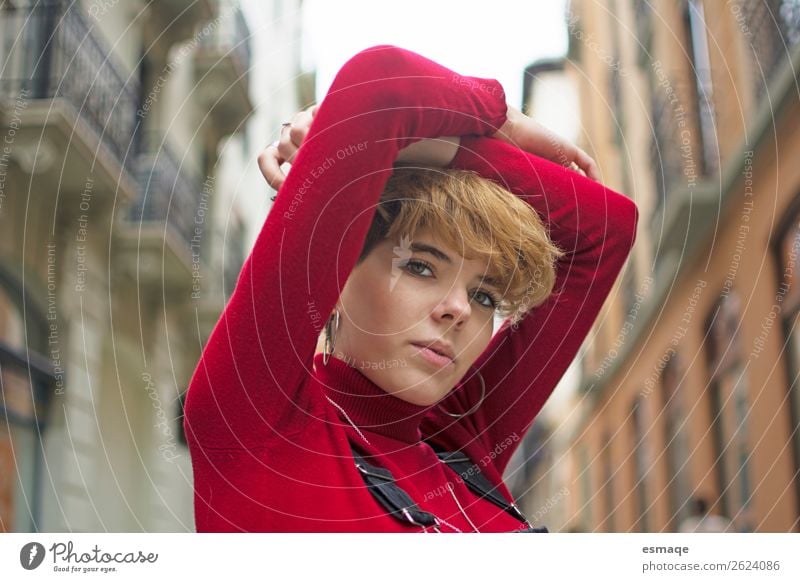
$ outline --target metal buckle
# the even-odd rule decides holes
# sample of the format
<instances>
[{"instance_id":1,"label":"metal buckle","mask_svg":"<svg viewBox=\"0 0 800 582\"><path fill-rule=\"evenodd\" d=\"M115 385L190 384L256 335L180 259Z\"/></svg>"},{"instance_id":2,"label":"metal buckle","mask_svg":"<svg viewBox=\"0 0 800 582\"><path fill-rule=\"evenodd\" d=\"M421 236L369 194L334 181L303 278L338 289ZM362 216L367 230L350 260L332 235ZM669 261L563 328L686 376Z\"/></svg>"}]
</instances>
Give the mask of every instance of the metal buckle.
<instances>
[{"instance_id":1,"label":"metal buckle","mask_svg":"<svg viewBox=\"0 0 800 582\"><path fill-rule=\"evenodd\" d=\"M401 511L408 521L415 525L417 525L421 527L427 527L425 525L415 521L406 507L403 507ZM436 519L435 516L434 519Z\"/></svg>"},{"instance_id":2,"label":"metal buckle","mask_svg":"<svg viewBox=\"0 0 800 582\"><path fill-rule=\"evenodd\" d=\"M358 462L356 462L356 467L364 474L372 476L377 477L385 481L392 481L392 478L389 476L381 474L371 471Z\"/></svg>"},{"instance_id":3,"label":"metal buckle","mask_svg":"<svg viewBox=\"0 0 800 582\"><path fill-rule=\"evenodd\" d=\"M435 524L428 526L423 526L423 530L422 528L423 533L429 533L428 528L434 529L433 530L437 533L442 533L440 528L438 526L442 523L441 522L437 516L433 515L434 520Z\"/></svg>"}]
</instances>

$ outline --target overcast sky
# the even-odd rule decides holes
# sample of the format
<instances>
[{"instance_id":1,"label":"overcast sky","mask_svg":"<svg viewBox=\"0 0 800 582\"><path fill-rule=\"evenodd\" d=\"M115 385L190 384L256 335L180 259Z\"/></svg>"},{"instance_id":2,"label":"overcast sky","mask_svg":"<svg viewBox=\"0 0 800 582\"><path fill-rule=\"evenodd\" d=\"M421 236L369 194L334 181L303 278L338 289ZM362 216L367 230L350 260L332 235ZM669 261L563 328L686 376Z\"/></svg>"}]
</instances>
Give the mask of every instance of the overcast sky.
<instances>
[{"instance_id":1,"label":"overcast sky","mask_svg":"<svg viewBox=\"0 0 800 582\"><path fill-rule=\"evenodd\" d=\"M376 44L392 44L418 52L462 74L498 79L505 88L509 103L517 107L521 106L523 72L527 66L539 59L564 55L567 47L567 37L564 19L564 0L493 0L406 0L402 2L390 2L386 0L304 0L303 48L304 68L317 70L317 100L324 96L336 72L347 59L360 50Z\"/></svg>"}]
</instances>

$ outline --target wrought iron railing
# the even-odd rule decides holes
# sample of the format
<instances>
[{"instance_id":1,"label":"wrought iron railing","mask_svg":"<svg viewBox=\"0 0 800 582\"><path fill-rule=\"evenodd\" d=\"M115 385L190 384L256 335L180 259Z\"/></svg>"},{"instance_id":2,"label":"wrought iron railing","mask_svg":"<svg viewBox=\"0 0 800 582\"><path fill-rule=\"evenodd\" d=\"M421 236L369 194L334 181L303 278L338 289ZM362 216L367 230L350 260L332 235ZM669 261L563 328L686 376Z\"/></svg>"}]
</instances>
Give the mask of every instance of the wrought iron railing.
<instances>
[{"instance_id":1,"label":"wrought iron railing","mask_svg":"<svg viewBox=\"0 0 800 582\"><path fill-rule=\"evenodd\" d=\"M744 4L743 8L746 16L746 27L743 31L750 42L752 53L754 90L758 99L764 94L770 81L782 62L787 59L792 49L800 43L800 0L759 0Z\"/></svg>"},{"instance_id":2,"label":"wrought iron railing","mask_svg":"<svg viewBox=\"0 0 800 582\"><path fill-rule=\"evenodd\" d=\"M653 127L651 150L651 157L656 185L656 210L662 209L669 193L678 182L682 174L680 150L680 139L674 114L675 104L671 102L667 93L657 88L653 93L652 104L652 116L651 120Z\"/></svg>"},{"instance_id":3,"label":"wrought iron railing","mask_svg":"<svg viewBox=\"0 0 800 582\"><path fill-rule=\"evenodd\" d=\"M139 196L128 212L127 219L136 224L152 223L165 224L187 247L187 251L191 247L196 217L199 206L201 191L201 185L190 170L181 166L179 159L164 140L160 132L142 132L140 138L141 151L137 160L136 176L139 184Z\"/></svg>"},{"instance_id":4,"label":"wrought iron railing","mask_svg":"<svg viewBox=\"0 0 800 582\"><path fill-rule=\"evenodd\" d=\"M40 0L34 3L5 5L0 9L0 94L7 98L21 98L36 100L61 98L70 103L80 117L84 119L125 168L131 170L134 157L130 143L136 121L135 113L139 90L138 80L125 72L114 60L110 49L92 26L80 3L69 0Z\"/></svg>"},{"instance_id":5,"label":"wrought iron railing","mask_svg":"<svg viewBox=\"0 0 800 582\"><path fill-rule=\"evenodd\" d=\"M230 54L239 68L238 73L243 76L249 71L252 59L250 41L251 33L241 9L235 0L217 0L219 8L217 19L204 29L210 31L206 34L201 34L199 38L199 46L203 49L209 49L226 54Z\"/></svg>"}]
</instances>

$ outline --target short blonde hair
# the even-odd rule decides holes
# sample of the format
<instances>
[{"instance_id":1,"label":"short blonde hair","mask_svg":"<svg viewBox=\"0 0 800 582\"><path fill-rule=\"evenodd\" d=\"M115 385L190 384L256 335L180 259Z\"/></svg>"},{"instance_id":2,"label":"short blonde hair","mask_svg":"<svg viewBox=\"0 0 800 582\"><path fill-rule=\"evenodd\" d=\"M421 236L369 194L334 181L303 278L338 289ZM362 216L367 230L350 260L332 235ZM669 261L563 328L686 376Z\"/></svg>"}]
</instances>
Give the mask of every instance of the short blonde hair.
<instances>
[{"instance_id":1,"label":"short blonde hair","mask_svg":"<svg viewBox=\"0 0 800 582\"><path fill-rule=\"evenodd\" d=\"M489 272L500 281L502 297L497 310L502 317L511 317L511 323L516 324L533 308L543 303L552 294L556 278L556 263L565 253L552 242L542 220L531 206L498 184L470 171L450 169L397 166L385 186L358 262L363 261L373 248L384 239L399 241L401 236L413 238L418 229L427 228L452 249L463 249L463 255L467 260L485 258L489 261Z\"/></svg>"}]
</instances>

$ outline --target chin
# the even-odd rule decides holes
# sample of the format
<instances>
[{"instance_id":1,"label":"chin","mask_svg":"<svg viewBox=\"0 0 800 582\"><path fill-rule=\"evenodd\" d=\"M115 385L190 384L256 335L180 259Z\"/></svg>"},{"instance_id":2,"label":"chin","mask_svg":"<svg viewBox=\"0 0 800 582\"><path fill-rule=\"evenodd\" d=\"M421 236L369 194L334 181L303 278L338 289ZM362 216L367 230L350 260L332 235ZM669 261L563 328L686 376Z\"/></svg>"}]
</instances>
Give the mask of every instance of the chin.
<instances>
[{"instance_id":1,"label":"chin","mask_svg":"<svg viewBox=\"0 0 800 582\"><path fill-rule=\"evenodd\" d=\"M395 396L405 401L418 406L428 407L437 403L441 398L432 398L429 394L416 392L412 394L412 390L407 390L400 393L395 394Z\"/></svg>"},{"instance_id":2,"label":"chin","mask_svg":"<svg viewBox=\"0 0 800 582\"><path fill-rule=\"evenodd\" d=\"M443 398L452 390L452 386L449 386L451 379L446 377L442 374L433 376L429 373L420 371L412 374L407 374L403 383L404 386L413 386L413 388L405 390L398 396L407 401L420 406L430 406L437 403Z\"/></svg>"},{"instance_id":3,"label":"chin","mask_svg":"<svg viewBox=\"0 0 800 582\"><path fill-rule=\"evenodd\" d=\"M430 398L426 395L431 391L425 379L417 374L400 373L393 371L388 374L376 373L373 371L362 371L370 380L384 391L400 399L413 404L422 406L426 406L436 401L430 402Z\"/></svg>"}]
</instances>

